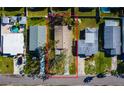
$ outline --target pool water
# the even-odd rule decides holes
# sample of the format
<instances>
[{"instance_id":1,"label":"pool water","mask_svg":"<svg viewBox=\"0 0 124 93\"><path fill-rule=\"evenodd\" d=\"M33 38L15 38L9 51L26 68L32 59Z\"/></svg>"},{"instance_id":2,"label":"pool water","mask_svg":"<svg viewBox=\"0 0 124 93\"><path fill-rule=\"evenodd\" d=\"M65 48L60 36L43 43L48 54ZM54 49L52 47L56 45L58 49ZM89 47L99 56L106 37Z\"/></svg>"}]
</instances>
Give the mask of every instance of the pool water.
<instances>
[{"instance_id":1,"label":"pool water","mask_svg":"<svg viewBox=\"0 0 124 93\"><path fill-rule=\"evenodd\" d=\"M14 25L11 29L11 32L16 33L20 32L19 31L19 28L15 26Z\"/></svg>"}]
</instances>

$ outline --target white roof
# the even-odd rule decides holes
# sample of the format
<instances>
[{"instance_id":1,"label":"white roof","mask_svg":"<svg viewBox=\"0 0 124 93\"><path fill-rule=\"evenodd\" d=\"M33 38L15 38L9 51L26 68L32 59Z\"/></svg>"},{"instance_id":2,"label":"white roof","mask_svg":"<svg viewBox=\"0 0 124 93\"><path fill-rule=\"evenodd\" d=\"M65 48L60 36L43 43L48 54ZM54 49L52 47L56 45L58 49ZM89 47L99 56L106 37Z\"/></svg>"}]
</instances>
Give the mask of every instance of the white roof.
<instances>
[{"instance_id":1,"label":"white roof","mask_svg":"<svg viewBox=\"0 0 124 93\"><path fill-rule=\"evenodd\" d=\"M3 54L8 54L12 55L23 54L24 40L24 38L23 33L12 33L10 34L3 34Z\"/></svg>"},{"instance_id":2,"label":"white roof","mask_svg":"<svg viewBox=\"0 0 124 93\"><path fill-rule=\"evenodd\" d=\"M94 43L95 41L95 34L93 33L86 33L85 43Z\"/></svg>"}]
</instances>

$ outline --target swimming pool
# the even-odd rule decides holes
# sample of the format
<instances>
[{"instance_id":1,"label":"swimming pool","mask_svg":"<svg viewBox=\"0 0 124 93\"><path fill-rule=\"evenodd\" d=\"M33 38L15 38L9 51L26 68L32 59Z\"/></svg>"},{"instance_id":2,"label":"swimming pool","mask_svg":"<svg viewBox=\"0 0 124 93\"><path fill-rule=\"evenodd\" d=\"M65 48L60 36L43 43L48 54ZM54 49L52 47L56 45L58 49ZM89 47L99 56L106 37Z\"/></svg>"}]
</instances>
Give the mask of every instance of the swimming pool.
<instances>
[{"instance_id":1,"label":"swimming pool","mask_svg":"<svg viewBox=\"0 0 124 93\"><path fill-rule=\"evenodd\" d=\"M11 30L10 31L14 33L18 33L19 32L19 28L16 26L12 26Z\"/></svg>"}]
</instances>

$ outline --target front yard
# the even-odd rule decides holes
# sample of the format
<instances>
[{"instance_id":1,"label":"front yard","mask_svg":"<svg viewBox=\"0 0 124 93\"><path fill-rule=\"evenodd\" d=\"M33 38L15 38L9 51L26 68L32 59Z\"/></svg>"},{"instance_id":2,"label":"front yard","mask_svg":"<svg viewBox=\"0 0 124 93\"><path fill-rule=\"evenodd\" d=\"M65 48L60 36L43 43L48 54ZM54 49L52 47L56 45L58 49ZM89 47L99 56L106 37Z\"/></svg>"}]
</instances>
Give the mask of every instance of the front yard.
<instances>
[{"instance_id":1,"label":"front yard","mask_svg":"<svg viewBox=\"0 0 124 93\"><path fill-rule=\"evenodd\" d=\"M13 58L9 57L4 57L0 56L0 74L13 74L13 69L14 71L13 64Z\"/></svg>"},{"instance_id":2,"label":"front yard","mask_svg":"<svg viewBox=\"0 0 124 93\"><path fill-rule=\"evenodd\" d=\"M85 61L85 73L88 74L92 74L92 75L100 73L110 73L111 69L111 57L105 57L104 53L102 52L98 52L97 54L90 58L86 60Z\"/></svg>"}]
</instances>

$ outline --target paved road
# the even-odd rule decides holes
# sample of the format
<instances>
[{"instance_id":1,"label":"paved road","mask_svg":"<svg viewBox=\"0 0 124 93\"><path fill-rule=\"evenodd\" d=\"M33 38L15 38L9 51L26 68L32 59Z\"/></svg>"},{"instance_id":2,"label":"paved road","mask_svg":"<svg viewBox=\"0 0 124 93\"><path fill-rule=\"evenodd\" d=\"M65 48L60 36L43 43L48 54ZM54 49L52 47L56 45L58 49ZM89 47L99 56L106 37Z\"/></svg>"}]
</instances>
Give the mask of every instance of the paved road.
<instances>
[{"instance_id":1,"label":"paved road","mask_svg":"<svg viewBox=\"0 0 124 93\"><path fill-rule=\"evenodd\" d=\"M19 85L17 86L22 85L35 85L39 86L37 85L43 86L41 85L45 85L49 86L47 85L55 86L53 85L57 85L61 86L59 85L72 86L84 86L82 85L89 86L95 86L93 85L97 86L102 85L102 86L113 85L117 86L117 85L119 86L124 85L124 79L111 76L106 77L102 79L99 79L95 77L91 82L86 84L87 83L83 83L83 81L86 76L82 76L77 79L78 78L52 78L47 80L43 82L41 79L34 80L31 78L25 77L21 77L5 76L0 76L0 85Z\"/></svg>"}]
</instances>

